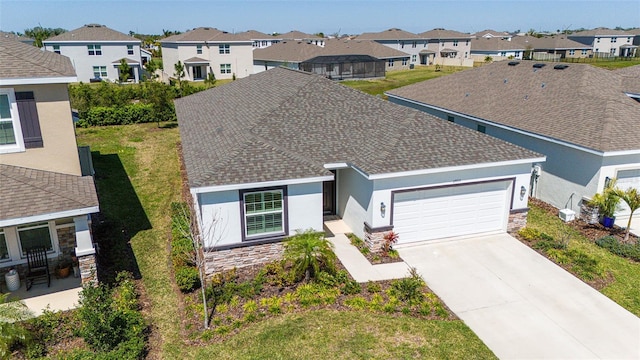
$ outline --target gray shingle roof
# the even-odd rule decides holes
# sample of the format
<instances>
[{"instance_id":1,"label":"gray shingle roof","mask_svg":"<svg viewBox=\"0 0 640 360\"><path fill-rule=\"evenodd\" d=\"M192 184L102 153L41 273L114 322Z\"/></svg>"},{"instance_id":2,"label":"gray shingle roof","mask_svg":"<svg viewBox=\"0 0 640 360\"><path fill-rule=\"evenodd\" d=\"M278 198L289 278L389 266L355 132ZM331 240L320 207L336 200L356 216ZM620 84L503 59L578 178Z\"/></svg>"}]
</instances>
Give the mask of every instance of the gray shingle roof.
<instances>
[{"instance_id":1,"label":"gray shingle roof","mask_svg":"<svg viewBox=\"0 0 640 360\"><path fill-rule=\"evenodd\" d=\"M512 50L518 50L523 51L525 50L525 46L519 42L514 40L504 40L497 37L489 38L479 37L481 38L474 39L471 43L471 51L489 51Z\"/></svg>"},{"instance_id":2,"label":"gray shingle roof","mask_svg":"<svg viewBox=\"0 0 640 360\"><path fill-rule=\"evenodd\" d=\"M52 52L41 50L33 46L8 38L0 37L0 79L42 78L62 77L66 78L77 76L69 58Z\"/></svg>"},{"instance_id":3,"label":"gray shingle roof","mask_svg":"<svg viewBox=\"0 0 640 360\"><path fill-rule=\"evenodd\" d=\"M88 176L83 177L46 171L0 164L0 199L0 220L4 220L42 215L58 212L82 209L98 206L98 200L92 177Z\"/></svg>"},{"instance_id":4,"label":"gray shingle roof","mask_svg":"<svg viewBox=\"0 0 640 360\"><path fill-rule=\"evenodd\" d=\"M355 38L361 40L402 40L419 39L423 39L416 34L409 32L405 31L401 29L396 28L392 28L384 31L378 32L371 32L363 33Z\"/></svg>"},{"instance_id":5,"label":"gray shingle roof","mask_svg":"<svg viewBox=\"0 0 640 360\"><path fill-rule=\"evenodd\" d=\"M596 28L596 29L580 31L581 32L575 32L569 35L569 37L576 36L617 36L615 35L622 36L630 36L628 35L634 36L630 33L622 30L617 30L606 28Z\"/></svg>"},{"instance_id":6,"label":"gray shingle roof","mask_svg":"<svg viewBox=\"0 0 640 360\"><path fill-rule=\"evenodd\" d=\"M109 28L104 25L96 24L88 24L81 27L58 35L47 39L44 42L45 44L50 43L55 43L67 41L113 41L136 42L141 43L141 40Z\"/></svg>"},{"instance_id":7,"label":"gray shingle roof","mask_svg":"<svg viewBox=\"0 0 640 360\"><path fill-rule=\"evenodd\" d=\"M440 120L425 113L391 103L312 74L281 68L275 68L228 84L175 100L185 162L190 186L197 187L305 178L330 175L323 164L343 162L350 163L369 174L378 174L534 158L540 155L463 127Z\"/></svg>"},{"instance_id":8,"label":"gray shingle roof","mask_svg":"<svg viewBox=\"0 0 640 360\"><path fill-rule=\"evenodd\" d=\"M297 30L293 30L286 33L278 35L276 38L288 40L297 40L316 39L321 39L321 37L317 36L317 35L304 33Z\"/></svg>"},{"instance_id":9,"label":"gray shingle roof","mask_svg":"<svg viewBox=\"0 0 640 360\"><path fill-rule=\"evenodd\" d=\"M555 70L552 62L534 72L532 61L521 61L519 65L510 66L505 62L499 62L389 91L388 94L447 109L472 116L600 151L639 150L640 128L639 124L640 104L623 93L623 78L615 72L584 64L571 64L565 70Z\"/></svg>"},{"instance_id":10,"label":"gray shingle roof","mask_svg":"<svg viewBox=\"0 0 640 360\"><path fill-rule=\"evenodd\" d=\"M554 49L558 50L573 49L591 49L591 46L569 39L564 35L556 35L552 36L545 36L541 38L538 38L534 36L526 36L514 38L512 41L517 42L525 46L528 46L534 49L547 50Z\"/></svg>"},{"instance_id":11,"label":"gray shingle roof","mask_svg":"<svg viewBox=\"0 0 640 360\"><path fill-rule=\"evenodd\" d=\"M452 30L440 29L431 29L433 30L426 31L418 34L418 36L422 38L437 39L472 39L473 37L472 35Z\"/></svg>"},{"instance_id":12,"label":"gray shingle roof","mask_svg":"<svg viewBox=\"0 0 640 360\"><path fill-rule=\"evenodd\" d=\"M159 41L162 43L179 42L208 41L213 42L236 41L243 41L248 42L252 41L245 35L241 34L234 34L209 27L199 27L181 34L170 36Z\"/></svg>"},{"instance_id":13,"label":"gray shingle roof","mask_svg":"<svg viewBox=\"0 0 640 360\"><path fill-rule=\"evenodd\" d=\"M8 32L0 31L0 37L8 38L11 39L19 41L25 43L29 44L33 44L35 40L28 37L23 36Z\"/></svg>"},{"instance_id":14,"label":"gray shingle roof","mask_svg":"<svg viewBox=\"0 0 640 360\"><path fill-rule=\"evenodd\" d=\"M326 39L324 47L322 47L302 41L283 41L266 48L254 50L254 60L269 61L282 61L301 62L319 56L344 55L368 55L380 59L409 57L410 55L401 51L385 46L374 41L367 40Z\"/></svg>"},{"instance_id":15,"label":"gray shingle roof","mask_svg":"<svg viewBox=\"0 0 640 360\"><path fill-rule=\"evenodd\" d=\"M275 39L280 39L277 37L275 37L271 35L260 32L256 30L247 30L247 31L239 33L236 34L250 40L263 40L268 39L266 40Z\"/></svg>"},{"instance_id":16,"label":"gray shingle roof","mask_svg":"<svg viewBox=\"0 0 640 360\"><path fill-rule=\"evenodd\" d=\"M629 67L621 68L614 71L619 75L623 77L622 81L623 85L623 91L635 94L640 94L640 65L636 65Z\"/></svg>"}]
</instances>

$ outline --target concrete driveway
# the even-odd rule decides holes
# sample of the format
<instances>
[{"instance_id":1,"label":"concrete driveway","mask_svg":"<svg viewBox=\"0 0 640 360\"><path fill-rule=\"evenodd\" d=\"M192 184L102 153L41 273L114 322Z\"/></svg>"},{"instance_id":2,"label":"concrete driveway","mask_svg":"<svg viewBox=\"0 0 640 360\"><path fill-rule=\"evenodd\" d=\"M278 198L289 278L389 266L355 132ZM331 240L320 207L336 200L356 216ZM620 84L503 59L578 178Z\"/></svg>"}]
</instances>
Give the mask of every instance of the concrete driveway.
<instances>
[{"instance_id":1,"label":"concrete driveway","mask_svg":"<svg viewBox=\"0 0 640 360\"><path fill-rule=\"evenodd\" d=\"M507 234L494 234L477 237L402 247L398 249L401 256L410 266L416 268L430 287L482 340L500 359L539 359L543 358L566 359L640 359L640 319L581 281Z\"/></svg>"}]
</instances>

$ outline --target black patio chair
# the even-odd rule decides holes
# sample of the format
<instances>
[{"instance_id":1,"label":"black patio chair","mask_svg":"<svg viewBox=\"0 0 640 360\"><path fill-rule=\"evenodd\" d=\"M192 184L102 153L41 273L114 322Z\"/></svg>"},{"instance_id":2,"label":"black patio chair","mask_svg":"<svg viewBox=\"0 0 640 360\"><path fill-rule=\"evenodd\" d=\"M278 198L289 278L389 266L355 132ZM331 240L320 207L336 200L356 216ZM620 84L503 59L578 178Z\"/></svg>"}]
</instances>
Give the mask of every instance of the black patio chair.
<instances>
[{"instance_id":1,"label":"black patio chair","mask_svg":"<svg viewBox=\"0 0 640 360\"><path fill-rule=\"evenodd\" d=\"M47 255L45 247L35 247L27 250L27 266L28 266L26 278L26 289L29 290L36 280L44 282L45 279L49 288L50 287L51 279Z\"/></svg>"}]
</instances>

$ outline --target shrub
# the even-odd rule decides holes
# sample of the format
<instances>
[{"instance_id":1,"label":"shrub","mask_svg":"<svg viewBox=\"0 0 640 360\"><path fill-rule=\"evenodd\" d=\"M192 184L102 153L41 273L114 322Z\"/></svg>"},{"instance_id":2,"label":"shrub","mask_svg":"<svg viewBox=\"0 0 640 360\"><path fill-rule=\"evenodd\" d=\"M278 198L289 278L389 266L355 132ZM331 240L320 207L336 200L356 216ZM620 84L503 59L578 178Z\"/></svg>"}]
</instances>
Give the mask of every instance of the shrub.
<instances>
[{"instance_id":1,"label":"shrub","mask_svg":"<svg viewBox=\"0 0 640 360\"><path fill-rule=\"evenodd\" d=\"M357 294L361 292L361 286L358 282L354 281L356 280L348 279L343 285L340 289L341 293L345 295L352 295Z\"/></svg>"},{"instance_id":2,"label":"shrub","mask_svg":"<svg viewBox=\"0 0 640 360\"><path fill-rule=\"evenodd\" d=\"M137 103L122 106L106 107L94 107L88 110L82 119L80 120L79 125L84 127L89 126L122 125L153 122L157 120L153 110L153 106L148 104Z\"/></svg>"},{"instance_id":3,"label":"shrub","mask_svg":"<svg viewBox=\"0 0 640 360\"><path fill-rule=\"evenodd\" d=\"M381 250L383 254L383 255L387 256L393 245L397 243L399 236L396 232L392 231L388 231L384 236L383 239L384 239Z\"/></svg>"},{"instance_id":4,"label":"shrub","mask_svg":"<svg viewBox=\"0 0 640 360\"><path fill-rule=\"evenodd\" d=\"M361 296L356 296L345 300L345 305L351 308L362 310L368 307L368 303L366 299Z\"/></svg>"},{"instance_id":5,"label":"shrub","mask_svg":"<svg viewBox=\"0 0 640 360\"><path fill-rule=\"evenodd\" d=\"M540 231L536 229L528 227L526 227L519 230L518 233L524 240L531 241L539 239L541 235Z\"/></svg>"},{"instance_id":6,"label":"shrub","mask_svg":"<svg viewBox=\"0 0 640 360\"><path fill-rule=\"evenodd\" d=\"M406 278L395 280L391 283L390 295L392 295L403 301L405 301L410 304L418 304L423 301L424 297L422 290L425 285L424 282L417 272L415 268L410 269L410 276Z\"/></svg>"},{"instance_id":7,"label":"shrub","mask_svg":"<svg viewBox=\"0 0 640 360\"><path fill-rule=\"evenodd\" d=\"M179 288L182 292L190 292L200 287L200 282L198 269L194 267L187 266L183 266L177 268L175 273L176 283Z\"/></svg>"},{"instance_id":8,"label":"shrub","mask_svg":"<svg viewBox=\"0 0 640 360\"><path fill-rule=\"evenodd\" d=\"M311 229L303 232L299 232L285 241L285 248L284 255L285 259L291 261L293 265L292 269L298 278L304 278L305 282L315 278L320 271L325 271L331 274L336 273L336 256L332 249L333 245L324 237L324 233L320 232L316 232Z\"/></svg>"},{"instance_id":9,"label":"shrub","mask_svg":"<svg viewBox=\"0 0 640 360\"><path fill-rule=\"evenodd\" d=\"M613 236L607 236L596 240L595 243L599 246L608 250L612 253L617 255L631 259L635 261L640 261L640 243L633 244L625 243L621 243L618 239Z\"/></svg>"},{"instance_id":10,"label":"shrub","mask_svg":"<svg viewBox=\"0 0 640 360\"><path fill-rule=\"evenodd\" d=\"M266 264L263 269L264 273L266 279L265 280L269 285L283 287L291 286L296 283L296 276L295 272L289 271L285 268L286 261L277 261Z\"/></svg>"},{"instance_id":11,"label":"shrub","mask_svg":"<svg viewBox=\"0 0 640 360\"><path fill-rule=\"evenodd\" d=\"M380 284L375 282L369 281L366 286L367 292L372 293L379 293L381 290L381 286Z\"/></svg>"},{"instance_id":12,"label":"shrub","mask_svg":"<svg viewBox=\"0 0 640 360\"><path fill-rule=\"evenodd\" d=\"M29 312L25 304L21 301L13 301L8 299L9 293L0 294L0 358L9 358L11 354L10 350L13 345L19 343L26 344L30 338L30 334L19 321L29 317Z\"/></svg>"},{"instance_id":13,"label":"shrub","mask_svg":"<svg viewBox=\"0 0 640 360\"><path fill-rule=\"evenodd\" d=\"M306 307L307 306L329 304L335 303L336 300L339 293L339 289L327 288L318 284L308 283L310 284L304 284L300 286L296 289L296 295L298 298L301 305Z\"/></svg>"}]
</instances>

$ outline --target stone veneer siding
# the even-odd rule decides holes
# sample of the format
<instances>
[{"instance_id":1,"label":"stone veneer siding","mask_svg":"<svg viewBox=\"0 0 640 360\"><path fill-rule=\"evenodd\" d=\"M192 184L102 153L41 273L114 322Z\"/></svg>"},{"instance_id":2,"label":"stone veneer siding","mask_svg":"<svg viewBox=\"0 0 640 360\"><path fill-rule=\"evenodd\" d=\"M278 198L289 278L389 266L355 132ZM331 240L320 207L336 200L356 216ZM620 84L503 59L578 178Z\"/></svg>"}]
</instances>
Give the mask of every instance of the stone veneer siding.
<instances>
[{"instance_id":1,"label":"stone veneer siding","mask_svg":"<svg viewBox=\"0 0 640 360\"><path fill-rule=\"evenodd\" d=\"M75 231L75 227L73 225L69 226L63 227L56 230L59 243L60 253L65 255L70 256L73 251L75 251L76 244Z\"/></svg>"},{"instance_id":2,"label":"stone veneer siding","mask_svg":"<svg viewBox=\"0 0 640 360\"><path fill-rule=\"evenodd\" d=\"M212 249L205 253L206 273L209 275L226 270L262 264L277 260L282 259L284 250L284 246L282 242L274 242L272 243L246 246L227 249L216 250Z\"/></svg>"},{"instance_id":3,"label":"stone veneer siding","mask_svg":"<svg viewBox=\"0 0 640 360\"><path fill-rule=\"evenodd\" d=\"M599 221L599 209L600 208L588 205L588 200L583 198L581 202L580 209L580 213L579 215L580 219L590 224L597 224Z\"/></svg>"},{"instance_id":4,"label":"stone veneer siding","mask_svg":"<svg viewBox=\"0 0 640 360\"><path fill-rule=\"evenodd\" d=\"M507 233L516 233L527 225L527 217L529 209L518 210L510 212L508 220L507 229Z\"/></svg>"},{"instance_id":5,"label":"stone veneer siding","mask_svg":"<svg viewBox=\"0 0 640 360\"><path fill-rule=\"evenodd\" d=\"M80 274L83 286L86 285L97 285L98 281L97 276L97 265L96 258L95 254L78 257L79 266L80 270Z\"/></svg>"},{"instance_id":6,"label":"stone veneer siding","mask_svg":"<svg viewBox=\"0 0 640 360\"><path fill-rule=\"evenodd\" d=\"M393 229L393 227L372 228L367 224L365 222L364 229L364 241L371 253L380 252L384 243L384 237L387 233Z\"/></svg>"}]
</instances>

